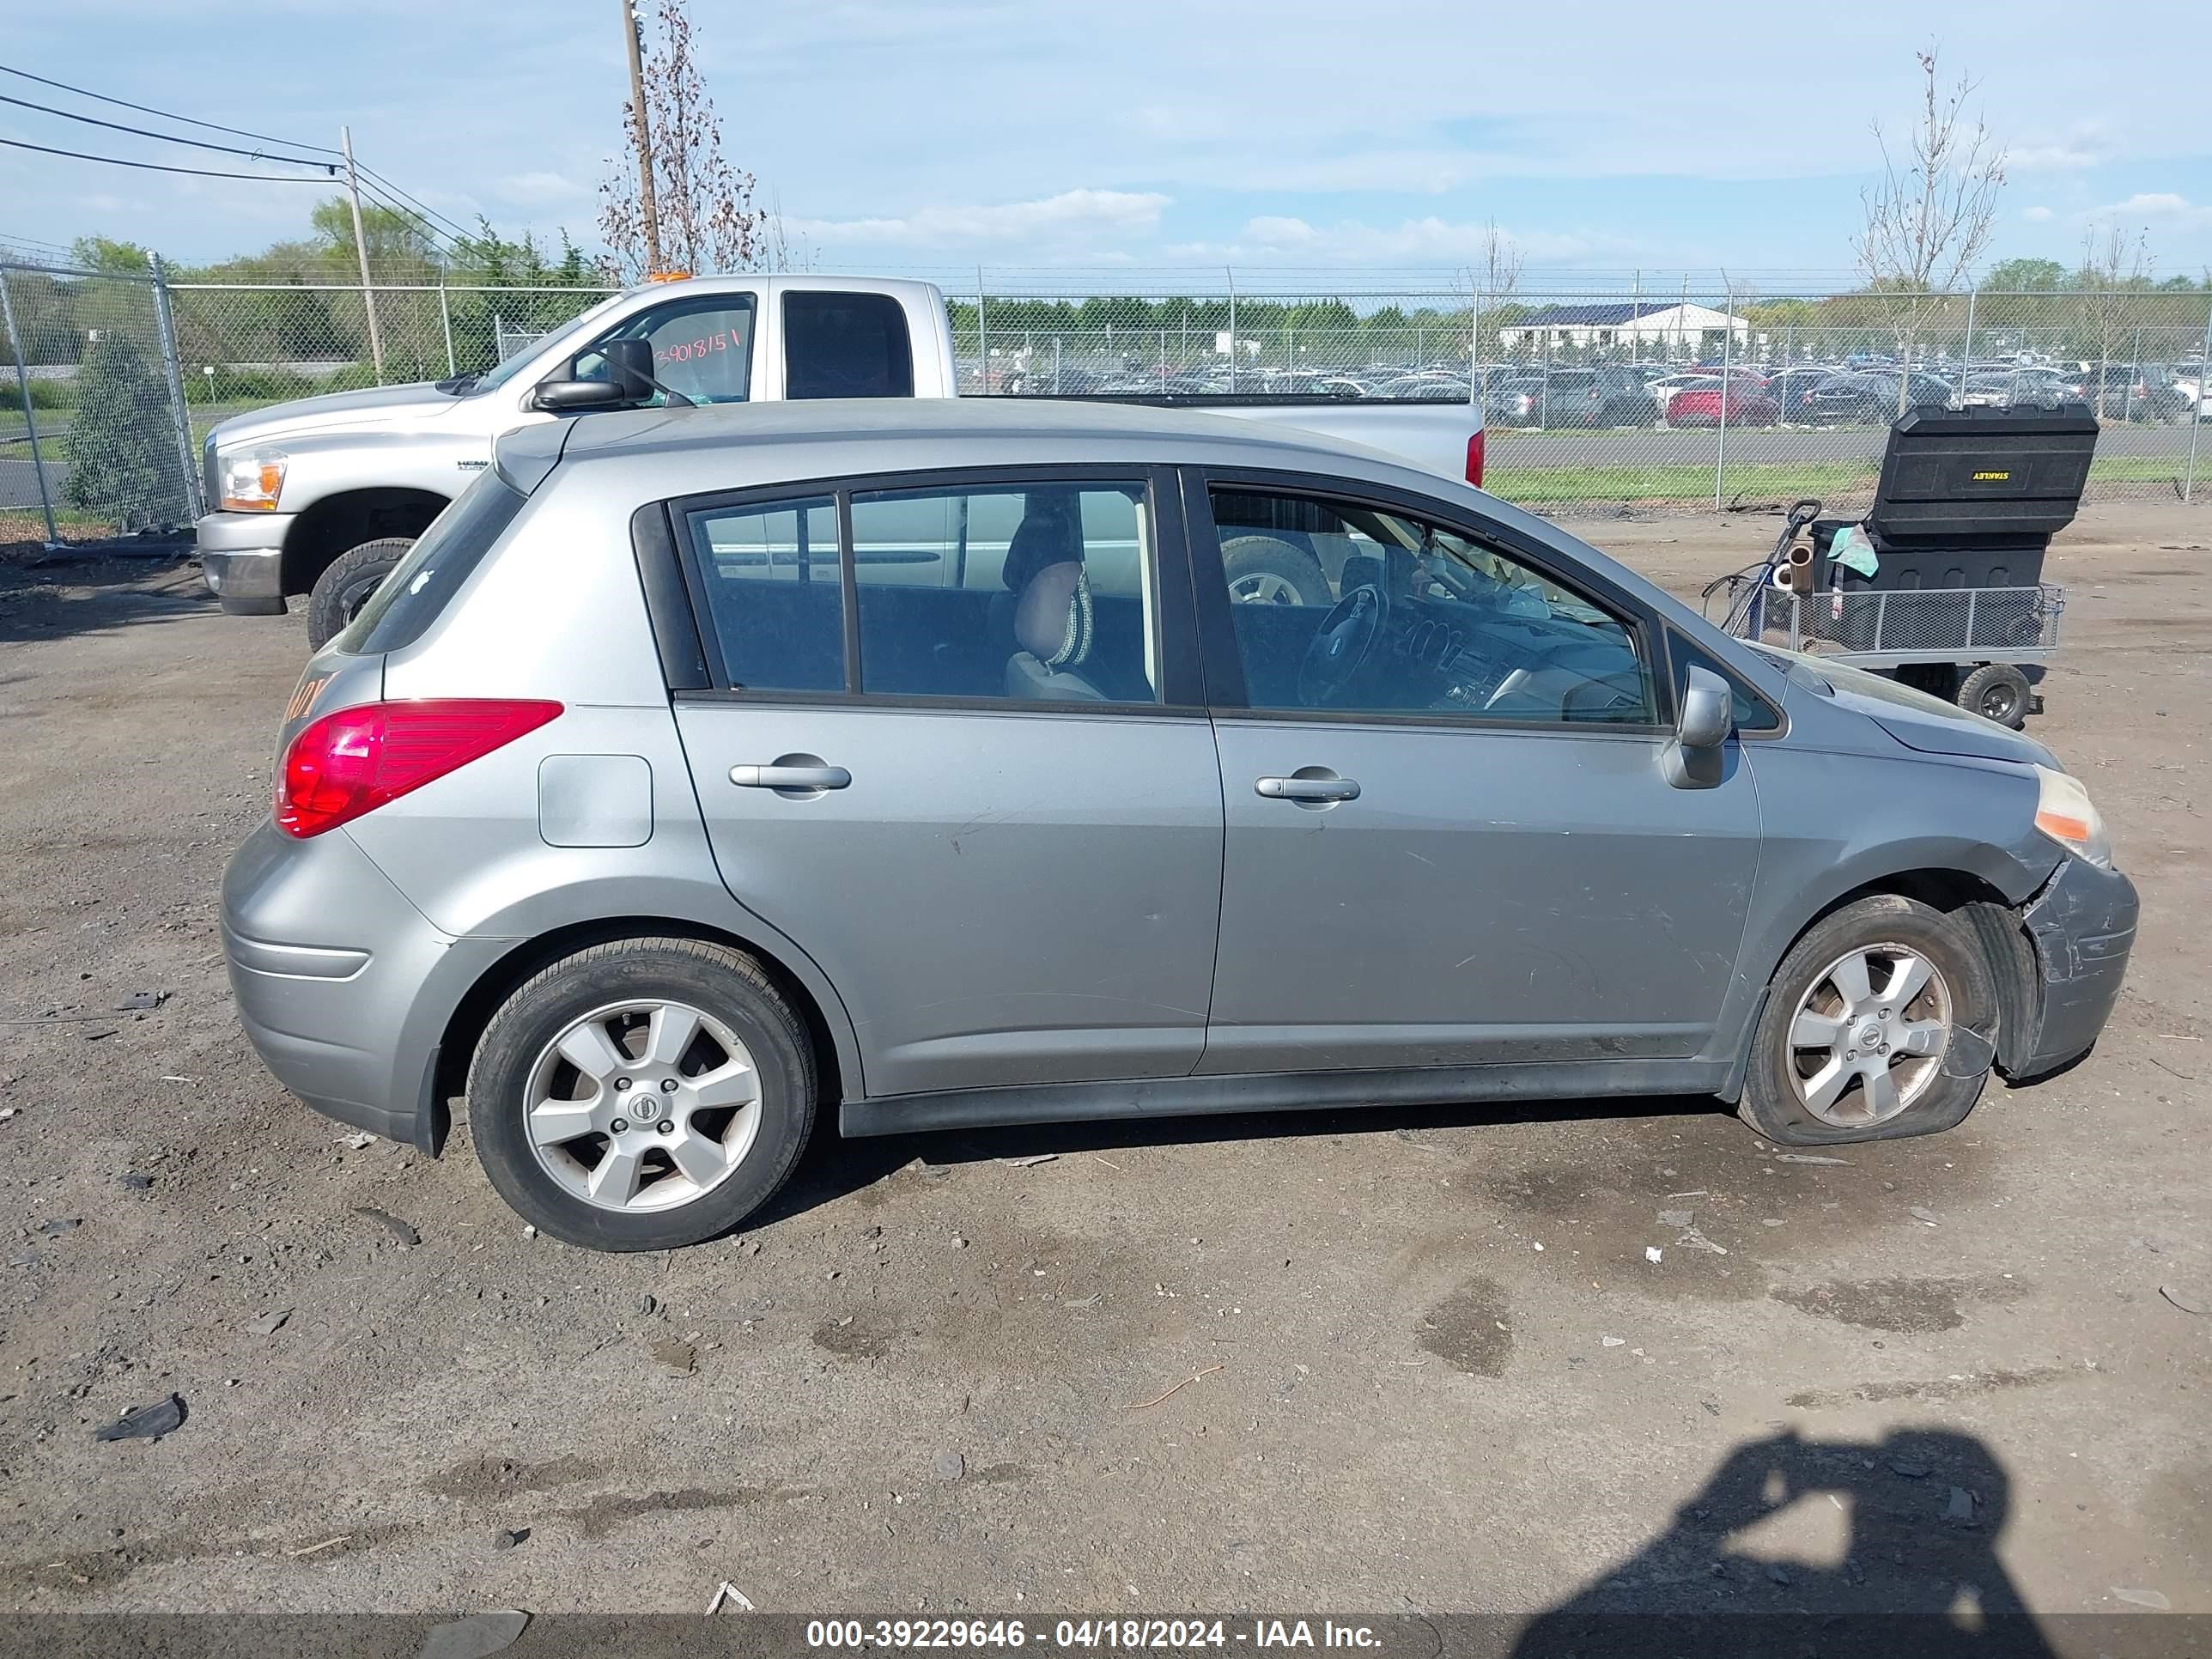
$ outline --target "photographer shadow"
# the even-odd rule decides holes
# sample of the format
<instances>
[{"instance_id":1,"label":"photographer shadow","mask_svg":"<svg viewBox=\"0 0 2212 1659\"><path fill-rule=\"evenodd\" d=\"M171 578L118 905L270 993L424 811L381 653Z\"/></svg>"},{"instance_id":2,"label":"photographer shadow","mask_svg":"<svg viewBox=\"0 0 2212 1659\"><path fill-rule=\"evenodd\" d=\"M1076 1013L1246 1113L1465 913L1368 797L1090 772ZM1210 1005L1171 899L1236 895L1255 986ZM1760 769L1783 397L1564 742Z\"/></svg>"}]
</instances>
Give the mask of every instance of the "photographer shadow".
<instances>
[{"instance_id":1,"label":"photographer shadow","mask_svg":"<svg viewBox=\"0 0 2212 1659\"><path fill-rule=\"evenodd\" d=\"M1740 1445L1720 1464L1705 1487L1677 1510L1669 1529L1574 1597L1531 1620L1511 1650L1516 1659L1685 1653L1707 1659L1816 1651L1825 1659L1854 1655L2052 1658L2055 1653L1995 1553L2009 1506L2009 1480L1996 1455L1978 1437L1956 1431L1902 1430L1875 1443L1807 1441L1792 1431ZM1841 1557L1826 1565L1769 1550L1747 1553L1739 1535L1770 1521L1782 1532L1835 1529L1832 1517L1784 1515L1801 1503L1834 1508L1849 1535Z\"/></svg>"}]
</instances>

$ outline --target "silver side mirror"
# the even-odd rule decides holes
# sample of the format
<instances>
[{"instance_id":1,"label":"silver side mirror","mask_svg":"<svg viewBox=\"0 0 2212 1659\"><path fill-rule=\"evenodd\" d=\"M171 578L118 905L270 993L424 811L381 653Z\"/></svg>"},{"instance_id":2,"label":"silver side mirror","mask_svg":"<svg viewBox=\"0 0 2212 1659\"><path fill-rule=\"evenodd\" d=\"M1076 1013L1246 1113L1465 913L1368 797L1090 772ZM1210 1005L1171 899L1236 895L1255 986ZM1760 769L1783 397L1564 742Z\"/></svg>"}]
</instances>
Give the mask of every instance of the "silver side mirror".
<instances>
[{"instance_id":1,"label":"silver side mirror","mask_svg":"<svg viewBox=\"0 0 2212 1659\"><path fill-rule=\"evenodd\" d=\"M1732 693L1727 683L1711 671L1693 665L1689 668L1679 711L1676 733L1662 753L1662 767L1668 781L1676 787L1708 788L1720 782L1723 774L1723 746L1733 731Z\"/></svg>"}]
</instances>

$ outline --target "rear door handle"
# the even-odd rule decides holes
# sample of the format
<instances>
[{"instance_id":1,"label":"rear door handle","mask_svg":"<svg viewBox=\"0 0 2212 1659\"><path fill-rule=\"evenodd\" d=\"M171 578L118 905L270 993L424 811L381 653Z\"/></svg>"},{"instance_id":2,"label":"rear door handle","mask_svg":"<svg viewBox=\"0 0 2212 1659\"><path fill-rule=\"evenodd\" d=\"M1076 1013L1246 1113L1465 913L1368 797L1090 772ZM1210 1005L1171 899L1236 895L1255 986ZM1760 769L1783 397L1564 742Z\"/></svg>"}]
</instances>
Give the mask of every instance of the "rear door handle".
<instances>
[{"instance_id":1,"label":"rear door handle","mask_svg":"<svg viewBox=\"0 0 2212 1659\"><path fill-rule=\"evenodd\" d=\"M1359 783L1346 777L1261 777L1255 781L1255 791L1261 797L1301 802L1338 802L1358 799L1361 792Z\"/></svg>"},{"instance_id":2,"label":"rear door handle","mask_svg":"<svg viewBox=\"0 0 2212 1659\"><path fill-rule=\"evenodd\" d=\"M770 764L732 766L730 772L730 782L739 787L771 789L825 790L843 789L850 785L852 779L848 769L831 765Z\"/></svg>"}]
</instances>

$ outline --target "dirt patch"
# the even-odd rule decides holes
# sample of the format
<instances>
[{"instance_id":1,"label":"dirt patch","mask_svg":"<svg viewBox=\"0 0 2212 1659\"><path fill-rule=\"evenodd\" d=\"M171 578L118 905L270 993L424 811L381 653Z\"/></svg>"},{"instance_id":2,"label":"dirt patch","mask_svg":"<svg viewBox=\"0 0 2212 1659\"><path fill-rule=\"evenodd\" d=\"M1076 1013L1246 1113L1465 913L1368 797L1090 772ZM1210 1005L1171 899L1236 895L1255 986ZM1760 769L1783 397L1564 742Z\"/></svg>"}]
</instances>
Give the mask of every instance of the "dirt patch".
<instances>
[{"instance_id":1,"label":"dirt patch","mask_svg":"<svg viewBox=\"0 0 2212 1659\"><path fill-rule=\"evenodd\" d=\"M1504 1288L1496 1280L1479 1275L1468 1279L1430 1311L1415 1332L1419 1346L1466 1375L1490 1377L1503 1376L1513 1349L1509 1300Z\"/></svg>"},{"instance_id":2,"label":"dirt patch","mask_svg":"<svg viewBox=\"0 0 2212 1659\"><path fill-rule=\"evenodd\" d=\"M2012 1299L2027 1292L2024 1281L1893 1278L1851 1281L1835 1281L1811 1286L1775 1289L1769 1293L1776 1299L1814 1316L1866 1328L1902 1334L1923 1334L1955 1329L1966 1322L1965 1304Z\"/></svg>"},{"instance_id":3,"label":"dirt patch","mask_svg":"<svg viewBox=\"0 0 2212 1659\"><path fill-rule=\"evenodd\" d=\"M1997 1370L1974 1376L1918 1382L1869 1382L1843 1389L1803 1391L1789 1395L1788 1405L1799 1410L1815 1411L1838 1409L1855 1405L1908 1400L1926 1403L1971 1398L2002 1390L2043 1386L2085 1374L2069 1368L2051 1366L2024 1370Z\"/></svg>"},{"instance_id":4,"label":"dirt patch","mask_svg":"<svg viewBox=\"0 0 2212 1659\"><path fill-rule=\"evenodd\" d=\"M602 1473L601 1465L569 1455L534 1463L518 1459L483 1456L466 1461L422 1483L422 1490L448 1498L480 1501L494 1499L511 1494L550 1492L591 1480Z\"/></svg>"}]
</instances>

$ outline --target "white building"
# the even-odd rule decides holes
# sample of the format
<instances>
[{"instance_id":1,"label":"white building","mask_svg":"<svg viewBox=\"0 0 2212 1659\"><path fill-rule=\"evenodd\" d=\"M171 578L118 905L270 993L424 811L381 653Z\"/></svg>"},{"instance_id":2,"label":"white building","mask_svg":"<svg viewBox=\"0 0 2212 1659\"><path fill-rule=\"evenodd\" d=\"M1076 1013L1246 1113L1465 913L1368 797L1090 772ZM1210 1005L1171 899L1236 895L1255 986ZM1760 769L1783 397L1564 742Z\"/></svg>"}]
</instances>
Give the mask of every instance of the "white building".
<instances>
[{"instance_id":1,"label":"white building","mask_svg":"<svg viewBox=\"0 0 2212 1659\"><path fill-rule=\"evenodd\" d=\"M1725 335L1733 331L1736 349L1749 344L1750 325L1747 319L1695 302L1638 301L1545 307L1498 330L1503 347L1536 354L1550 348L1577 349L1635 347L1646 355L1693 356L1720 349Z\"/></svg>"}]
</instances>

